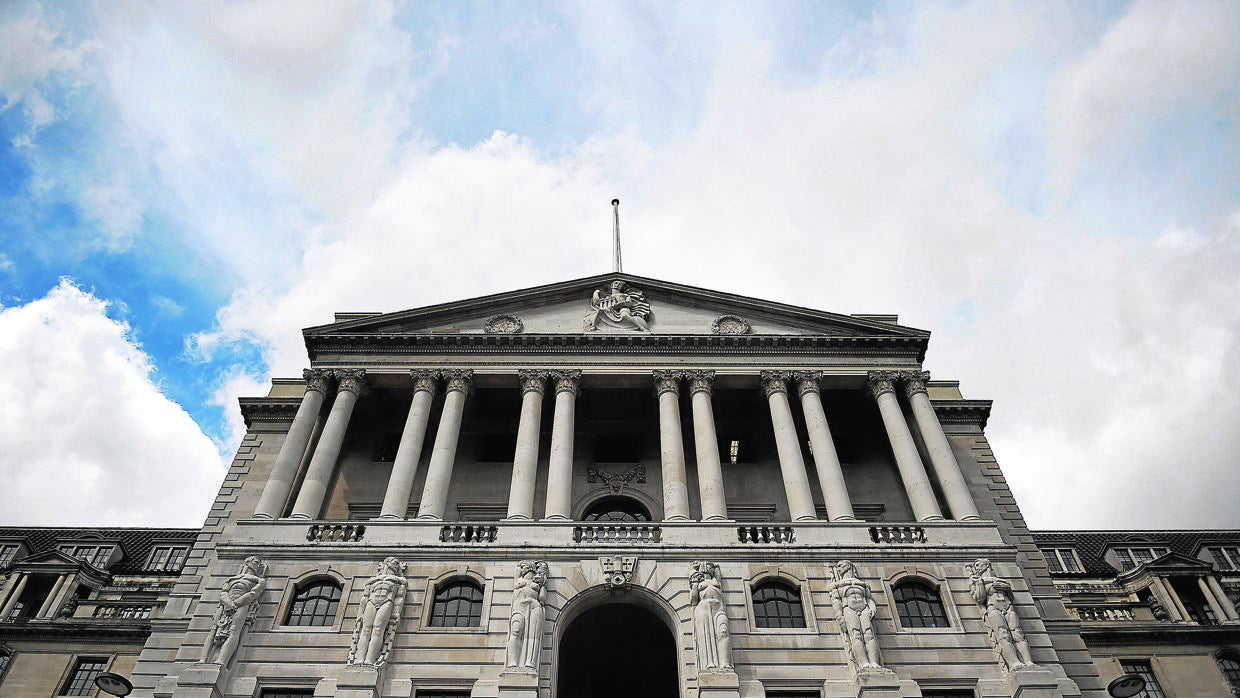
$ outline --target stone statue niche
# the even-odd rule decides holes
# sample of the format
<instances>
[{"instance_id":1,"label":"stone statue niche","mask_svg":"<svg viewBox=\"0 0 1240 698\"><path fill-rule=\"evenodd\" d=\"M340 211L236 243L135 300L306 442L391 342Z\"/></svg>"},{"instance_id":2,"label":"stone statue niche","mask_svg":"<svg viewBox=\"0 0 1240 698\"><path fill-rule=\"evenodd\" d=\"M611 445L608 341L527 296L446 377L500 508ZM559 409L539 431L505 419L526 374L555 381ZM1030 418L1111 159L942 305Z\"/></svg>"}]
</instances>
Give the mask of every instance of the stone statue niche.
<instances>
[{"instance_id":1,"label":"stone statue niche","mask_svg":"<svg viewBox=\"0 0 1240 698\"><path fill-rule=\"evenodd\" d=\"M546 588L549 571L547 563L543 561L524 560L518 563L515 576L506 658L506 669L522 672L537 672L538 668L542 641Z\"/></svg>"},{"instance_id":2,"label":"stone statue niche","mask_svg":"<svg viewBox=\"0 0 1240 698\"><path fill-rule=\"evenodd\" d=\"M832 567L833 580L827 587L835 608L838 624L844 636L844 649L849 661L858 673L891 673L882 664L874 624L876 605L868 585L857 577L856 565L848 560L841 560Z\"/></svg>"},{"instance_id":3,"label":"stone statue niche","mask_svg":"<svg viewBox=\"0 0 1240 698\"><path fill-rule=\"evenodd\" d=\"M730 635L719 569L714 562L697 561L690 564L690 603L693 608L693 631L699 672L733 672L733 666Z\"/></svg>"},{"instance_id":4,"label":"stone statue niche","mask_svg":"<svg viewBox=\"0 0 1240 698\"><path fill-rule=\"evenodd\" d=\"M1000 665L1006 671L1015 671L1034 667L1028 642L1025 637L1015 610L1011 583L994 575L990 561L980 557L967 568L970 578L970 594L983 609L983 619Z\"/></svg>"},{"instance_id":5,"label":"stone statue niche","mask_svg":"<svg viewBox=\"0 0 1240 698\"><path fill-rule=\"evenodd\" d=\"M394 557L388 557L378 564L377 573L365 584L361 607L352 638L352 644L347 661L348 665L381 667L387 662L394 640L407 590L406 565Z\"/></svg>"},{"instance_id":6,"label":"stone statue niche","mask_svg":"<svg viewBox=\"0 0 1240 698\"><path fill-rule=\"evenodd\" d=\"M608 326L623 329L634 329L641 332L649 332L649 319L651 308L642 291L628 286L624 281L614 280L607 289L595 289L591 301L591 310L585 315L583 331L589 332L598 330L600 322Z\"/></svg>"},{"instance_id":7,"label":"stone statue niche","mask_svg":"<svg viewBox=\"0 0 1240 698\"><path fill-rule=\"evenodd\" d=\"M201 663L216 664L227 667L235 654L246 628L254 622L261 596L266 587L266 566L260 558L252 556L245 559L238 573L227 580L219 596L219 604L201 656Z\"/></svg>"}]
</instances>

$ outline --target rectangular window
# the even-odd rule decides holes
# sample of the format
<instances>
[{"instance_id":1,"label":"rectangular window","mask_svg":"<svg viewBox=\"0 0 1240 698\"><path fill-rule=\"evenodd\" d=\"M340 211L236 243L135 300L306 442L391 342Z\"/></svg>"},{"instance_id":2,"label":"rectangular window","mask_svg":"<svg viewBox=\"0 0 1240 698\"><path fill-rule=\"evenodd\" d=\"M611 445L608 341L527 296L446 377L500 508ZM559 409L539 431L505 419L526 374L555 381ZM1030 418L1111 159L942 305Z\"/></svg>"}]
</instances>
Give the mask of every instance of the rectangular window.
<instances>
[{"instance_id":1,"label":"rectangular window","mask_svg":"<svg viewBox=\"0 0 1240 698\"><path fill-rule=\"evenodd\" d=\"M183 566L188 550L188 546L156 546L152 551L150 561L147 567L148 571L160 571L179 572Z\"/></svg>"},{"instance_id":2,"label":"rectangular window","mask_svg":"<svg viewBox=\"0 0 1240 698\"><path fill-rule=\"evenodd\" d=\"M433 689L424 691L420 690L416 692L416 698L470 698L470 691L441 690L435 690Z\"/></svg>"},{"instance_id":3,"label":"rectangular window","mask_svg":"<svg viewBox=\"0 0 1240 698\"><path fill-rule=\"evenodd\" d=\"M1164 547L1131 547L1129 548L1116 548L1114 551L1121 564L1122 570L1127 570L1148 562L1164 555L1169 551Z\"/></svg>"},{"instance_id":4,"label":"rectangular window","mask_svg":"<svg viewBox=\"0 0 1240 698\"><path fill-rule=\"evenodd\" d=\"M59 694L63 696L94 696L97 690L94 681L105 669L107 664L107 658L79 658L73 668Z\"/></svg>"},{"instance_id":5,"label":"rectangular window","mask_svg":"<svg viewBox=\"0 0 1240 698\"><path fill-rule=\"evenodd\" d=\"M1149 660L1121 660L1121 666L1124 674L1135 674L1143 678L1146 683L1145 689L1133 698L1165 698L1165 695L1153 671Z\"/></svg>"},{"instance_id":6,"label":"rectangular window","mask_svg":"<svg viewBox=\"0 0 1240 698\"><path fill-rule=\"evenodd\" d=\"M0 546L0 568L5 568L11 565L18 551L18 546L14 544L4 544Z\"/></svg>"},{"instance_id":7,"label":"rectangular window","mask_svg":"<svg viewBox=\"0 0 1240 698\"><path fill-rule=\"evenodd\" d=\"M273 689L264 689L261 694L261 698L313 698L314 690L309 688L275 688Z\"/></svg>"},{"instance_id":8,"label":"rectangular window","mask_svg":"<svg viewBox=\"0 0 1240 698\"><path fill-rule=\"evenodd\" d=\"M1231 546L1229 547L1212 547L1207 549L1220 570L1240 570L1240 547ZM3 566L3 561L0 557L0 566Z\"/></svg>"},{"instance_id":9,"label":"rectangular window","mask_svg":"<svg viewBox=\"0 0 1240 698\"><path fill-rule=\"evenodd\" d=\"M102 566L108 559L111 555L114 546L92 546L70 545L61 545L60 550L70 556L78 559L95 566Z\"/></svg>"},{"instance_id":10,"label":"rectangular window","mask_svg":"<svg viewBox=\"0 0 1240 698\"><path fill-rule=\"evenodd\" d=\"M1082 571L1073 548L1049 548L1042 551L1047 560L1050 571L1056 573L1078 573Z\"/></svg>"}]
</instances>

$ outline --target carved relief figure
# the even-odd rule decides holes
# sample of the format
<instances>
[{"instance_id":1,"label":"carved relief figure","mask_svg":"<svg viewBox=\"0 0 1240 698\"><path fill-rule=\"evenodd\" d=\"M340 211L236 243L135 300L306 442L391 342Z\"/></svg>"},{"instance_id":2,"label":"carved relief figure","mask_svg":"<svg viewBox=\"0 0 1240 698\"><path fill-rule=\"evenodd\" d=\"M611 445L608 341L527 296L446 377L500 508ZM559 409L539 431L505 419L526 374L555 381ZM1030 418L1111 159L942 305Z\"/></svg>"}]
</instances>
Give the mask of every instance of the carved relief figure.
<instances>
[{"instance_id":1,"label":"carved relief figure","mask_svg":"<svg viewBox=\"0 0 1240 698\"><path fill-rule=\"evenodd\" d=\"M845 634L845 649L847 655L859 671L883 669L873 622L876 606L868 585L857 577L856 568L852 561L842 560L833 565L834 580L828 587L837 610L837 619L841 629Z\"/></svg>"},{"instance_id":2,"label":"carved relief figure","mask_svg":"<svg viewBox=\"0 0 1240 698\"><path fill-rule=\"evenodd\" d=\"M353 636L351 649L347 660L347 664L383 666L386 662L392 646L403 606L407 588L405 573L406 566L394 557L388 557L381 562L375 575L365 585L361 608Z\"/></svg>"},{"instance_id":3,"label":"carved relief figure","mask_svg":"<svg viewBox=\"0 0 1240 698\"><path fill-rule=\"evenodd\" d=\"M624 281L616 280L611 283L609 293L603 295L598 289L594 291L591 303L591 311L585 316L584 331L597 331L599 321L621 328L630 328L649 333L648 319L651 309L641 290L631 288Z\"/></svg>"},{"instance_id":4,"label":"carved relief figure","mask_svg":"<svg viewBox=\"0 0 1240 698\"><path fill-rule=\"evenodd\" d=\"M985 609L983 617L990 639L1003 667L1010 671L1033 665L1029 646L1021 628L1014 606L1011 583L993 574L990 561L979 557L968 569L970 576L970 592L975 601Z\"/></svg>"},{"instance_id":5,"label":"carved relief figure","mask_svg":"<svg viewBox=\"0 0 1240 698\"><path fill-rule=\"evenodd\" d=\"M718 567L712 562L697 561L690 564L691 573L689 578L690 602L693 607L693 627L699 671L723 672L733 670L730 635Z\"/></svg>"},{"instance_id":6,"label":"carved relief figure","mask_svg":"<svg viewBox=\"0 0 1240 698\"><path fill-rule=\"evenodd\" d=\"M257 611L258 601L265 589L265 577L266 565L257 557L252 556L245 559L238 574L228 579L220 593L218 607L201 656L201 662L228 666L238 647L245 628L252 623Z\"/></svg>"},{"instance_id":7,"label":"carved relief figure","mask_svg":"<svg viewBox=\"0 0 1240 698\"><path fill-rule=\"evenodd\" d=\"M537 671L542 637L544 614L543 604L546 596L546 586L549 569L546 562L526 560L518 563L515 578L508 644L506 666L514 669Z\"/></svg>"}]
</instances>

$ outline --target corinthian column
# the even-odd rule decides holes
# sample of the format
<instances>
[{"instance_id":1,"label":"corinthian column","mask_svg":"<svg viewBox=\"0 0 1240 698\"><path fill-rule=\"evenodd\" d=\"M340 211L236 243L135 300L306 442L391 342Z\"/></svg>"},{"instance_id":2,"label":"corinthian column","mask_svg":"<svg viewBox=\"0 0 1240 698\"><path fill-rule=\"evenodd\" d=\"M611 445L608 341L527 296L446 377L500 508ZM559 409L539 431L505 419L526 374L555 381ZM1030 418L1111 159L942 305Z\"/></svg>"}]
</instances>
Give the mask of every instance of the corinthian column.
<instances>
[{"instance_id":1,"label":"corinthian column","mask_svg":"<svg viewBox=\"0 0 1240 698\"><path fill-rule=\"evenodd\" d=\"M520 370L519 375L523 396L511 480L507 519L528 520L532 518L538 459L542 404L548 371Z\"/></svg>"},{"instance_id":2,"label":"corinthian column","mask_svg":"<svg viewBox=\"0 0 1240 698\"><path fill-rule=\"evenodd\" d=\"M727 520L727 506L711 397L714 371L686 371L691 398L697 471L703 521Z\"/></svg>"},{"instance_id":3,"label":"corinthian column","mask_svg":"<svg viewBox=\"0 0 1240 698\"><path fill-rule=\"evenodd\" d=\"M761 376L762 387L768 399L779 461L791 517L794 521L816 520L816 515L799 441L788 400L786 380L789 374L777 371L762 371Z\"/></svg>"},{"instance_id":4,"label":"corinthian column","mask_svg":"<svg viewBox=\"0 0 1240 698\"><path fill-rule=\"evenodd\" d=\"M915 517L919 521L942 520L942 516L934 492L923 465L895 394L894 382L899 378L899 373L891 371L873 371L868 374L868 385L877 402L901 477Z\"/></svg>"},{"instance_id":5,"label":"corinthian column","mask_svg":"<svg viewBox=\"0 0 1240 698\"><path fill-rule=\"evenodd\" d=\"M820 372L797 372L796 377L800 398L812 449L812 453L829 521L849 521L856 520L842 471L842 467L829 429L820 395Z\"/></svg>"},{"instance_id":6,"label":"corinthian column","mask_svg":"<svg viewBox=\"0 0 1240 698\"><path fill-rule=\"evenodd\" d=\"M472 370L445 370L441 374L445 382L445 399L420 502L418 514L419 519L442 520L454 465L465 401L472 387Z\"/></svg>"},{"instance_id":7,"label":"corinthian column","mask_svg":"<svg viewBox=\"0 0 1240 698\"><path fill-rule=\"evenodd\" d=\"M660 448L664 512L664 519L669 521L688 520L689 516L687 482L678 398L680 373L673 371L654 371L653 375L659 404Z\"/></svg>"},{"instance_id":8,"label":"corinthian column","mask_svg":"<svg viewBox=\"0 0 1240 698\"><path fill-rule=\"evenodd\" d=\"M280 516L289 497L298 468L303 458L329 386L330 373L321 369L305 369L302 374L306 384L305 392L296 414L274 463L254 514L256 518L273 519Z\"/></svg>"},{"instance_id":9,"label":"corinthian column","mask_svg":"<svg viewBox=\"0 0 1240 698\"><path fill-rule=\"evenodd\" d=\"M553 371L550 376L555 382L556 398L554 410L545 513L546 519L565 520L571 518L571 492L575 420L575 401L580 391L580 371Z\"/></svg>"},{"instance_id":10,"label":"corinthian column","mask_svg":"<svg viewBox=\"0 0 1240 698\"><path fill-rule=\"evenodd\" d=\"M361 369L345 369L332 372L338 384L337 393L292 511L291 517L303 519L317 518L320 514L328 486L332 478L352 413L359 395L365 388L365 371Z\"/></svg>"},{"instance_id":11,"label":"corinthian column","mask_svg":"<svg viewBox=\"0 0 1240 698\"><path fill-rule=\"evenodd\" d=\"M905 372L901 374L910 405L928 452L931 463L953 518L957 520L976 520L981 518L955 456L938 420L928 396L925 383L929 380L930 372Z\"/></svg>"},{"instance_id":12,"label":"corinthian column","mask_svg":"<svg viewBox=\"0 0 1240 698\"><path fill-rule=\"evenodd\" d=\"M405 519L425 437L427 425L435 392L438 372L424 369L409 371L413 382L413 397L393 464L380 515L380 519L397 520Z\"/></svg>"}]
</instances>

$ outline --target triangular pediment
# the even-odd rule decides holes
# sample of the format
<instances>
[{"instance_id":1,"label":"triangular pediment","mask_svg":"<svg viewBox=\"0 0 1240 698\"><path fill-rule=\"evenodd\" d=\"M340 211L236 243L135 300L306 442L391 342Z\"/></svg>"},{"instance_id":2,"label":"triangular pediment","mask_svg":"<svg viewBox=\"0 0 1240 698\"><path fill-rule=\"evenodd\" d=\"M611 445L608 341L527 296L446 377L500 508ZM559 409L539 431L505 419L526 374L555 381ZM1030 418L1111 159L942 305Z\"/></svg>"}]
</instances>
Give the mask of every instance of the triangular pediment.
<instances>
[{"instance_id":1,"label":"triangular pediment","mask_svg":"<svg viewBox=\"0 0 1240 698\"><path fill-rule=\"evenodd\" d=\"M403 311L381 314L344 314L333 323L305 329L306 337L330 335L469 335L492 334L555 335L781 335L785 336L927 338L929 332L896 324L888 317L842 315L625 274L606 274L549 285Z\"/></svg>"}]
</instances>

